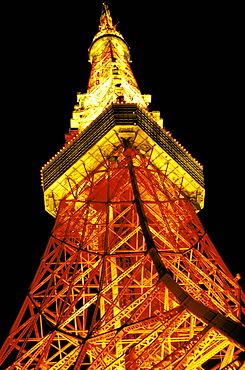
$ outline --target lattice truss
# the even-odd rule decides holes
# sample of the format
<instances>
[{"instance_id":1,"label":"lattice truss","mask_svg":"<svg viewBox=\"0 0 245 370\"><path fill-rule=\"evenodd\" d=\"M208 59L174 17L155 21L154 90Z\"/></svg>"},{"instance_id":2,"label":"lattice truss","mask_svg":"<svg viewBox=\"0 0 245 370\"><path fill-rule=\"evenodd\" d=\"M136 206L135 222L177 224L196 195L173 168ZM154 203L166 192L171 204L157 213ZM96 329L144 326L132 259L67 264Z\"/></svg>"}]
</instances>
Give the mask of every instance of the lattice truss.
<instances>
[{"instance_id":1,"label":"lattice truss","mask_svg":"<svg viewBox=\"0 0 245 370\"><path fill-rule=\"evenodd\" d=\"M125 150L121 145L113 155L82 181L74 186L66 197L62 200L54 228L39 268L31 286L27 297L3 348L2 359L16 358L7 369L43 369L47 370L70 369L87 369L91 370L108 369L160 369L204 369L209 359L213 369L244 369L239 357L242 349L228 338L182 305L161 279L147 248L145 237L142 231L142 223L147 224L159 256L173 280L195 299L237 321L240 308L238 284L228 271L203 228L190 202L170 180L152 166L150 162L133 149ZM143 207L143 221L136 206L136 199L129 168L131 163L138 188L138 196Z\"/></svg>"},{"instance_id":2,"label":"lattice truss","mask_svg":"<svg viewBox=\"0 0 245 370\"><path fill-rule=\"evenodd\" d=\"M114 98L113 93L117 96L121 96L126 94L126 99L130 102L138 101L141 94L129 63L129 54L126 58L126 47L123 48L122 42L114 37L108 38L108 40L105 44L104 48L98 52L93 56L93 61L89 80L88 93L97 95L103 91L107 93L108 85L111 86L111 95L109 98L110 104Z\"/></svg>"}]
</instances>

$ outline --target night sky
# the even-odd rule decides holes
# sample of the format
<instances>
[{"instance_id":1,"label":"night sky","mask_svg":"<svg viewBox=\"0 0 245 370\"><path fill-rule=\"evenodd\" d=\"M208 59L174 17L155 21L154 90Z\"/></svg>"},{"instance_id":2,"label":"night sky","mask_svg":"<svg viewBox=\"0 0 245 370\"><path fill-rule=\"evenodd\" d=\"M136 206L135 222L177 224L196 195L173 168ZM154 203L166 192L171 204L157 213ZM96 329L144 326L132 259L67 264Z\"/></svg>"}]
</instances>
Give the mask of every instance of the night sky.
<instances>
[{"instance_id":1,"label":"night sky","mask_svg":"<svg viewBox=\"0 0 245 370\"><path fill-rule=\"evenodd\" d=\"M198 213L204 226L221 255L233 274L241 273L241 285L245 288L244 243L244 154L242 95L241 28L239 18L240 9L223 4L219 6L212 3L162 2L159 9L159 1L140 2L136 1L107 1L114 21L131 48L132 69L142 93L152 95L150 110L160 110L166 128L204 167L206 190L205 209ZM1 342L6 336L21 306L47 243L54 219L44 211L43 196L40 181L40 168L64 145L64 134L68 132L70 119L78 90L85 94L90 70L87 52L93 37L97 31L101 8L101 1L75 1L53 4L34 3L27 6L21 4L8 13L9 40L6 54L8 67L2 71L8 85L5 96L6 104L3 108L6 118L2 125L2 203L2 207L1 290Z\"/></svg>"}]
</instances>

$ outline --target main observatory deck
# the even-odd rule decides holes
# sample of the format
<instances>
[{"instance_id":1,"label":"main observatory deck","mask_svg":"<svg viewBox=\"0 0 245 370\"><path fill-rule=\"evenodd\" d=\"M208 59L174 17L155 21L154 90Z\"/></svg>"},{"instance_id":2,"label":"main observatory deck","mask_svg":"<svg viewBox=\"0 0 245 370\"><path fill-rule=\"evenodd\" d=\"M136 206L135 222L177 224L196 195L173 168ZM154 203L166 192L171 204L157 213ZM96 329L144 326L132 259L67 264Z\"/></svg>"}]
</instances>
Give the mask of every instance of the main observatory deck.
<instances>
[{"instance_id":1,"label":"main observatory deck","mask_svg":"<svg viewBox=\"0 0 245 370\"><path fill-rule=\"evenodd\" d=\"M113 151L121 145L123 139L128 139L132 141L133 145L141 154L150 159L151 164L161 171L187 195L193 202L197 209L203 208L204 200L204 183L202 166L169 134L157 124L152 115L145 110L140 109L136 104L113 104L99 116L82 132L78 135L66 146L49 161L42 169L42 182L45 200L45 208L51 215L56 216L59 203L64 196L73 189L71 185L79 182L112 155Z\"/></svg>"}]
</instances>

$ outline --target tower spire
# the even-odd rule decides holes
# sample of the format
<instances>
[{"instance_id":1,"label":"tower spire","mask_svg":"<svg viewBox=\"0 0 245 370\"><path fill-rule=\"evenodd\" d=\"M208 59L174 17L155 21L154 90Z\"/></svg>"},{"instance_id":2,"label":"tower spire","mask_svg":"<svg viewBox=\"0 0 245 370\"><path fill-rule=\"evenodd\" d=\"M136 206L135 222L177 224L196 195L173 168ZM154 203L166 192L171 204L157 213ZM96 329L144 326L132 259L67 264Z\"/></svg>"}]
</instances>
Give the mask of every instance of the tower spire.
<instances>
[{"instance_id":1,"label":"tower spire","mask_svg":"<svg viewBox=\"0 0 245 370\"><path fill-rule=\"evenodd\" d=\"M71 128L80 132L84 129L109 106L114 103L135 103L142 108L147 108L151 99L151 95L142 95L140 91L137 83L130 66L130 52L127 44L120 32L116 30L116 26L113 24L111 15L107 5L103 2L98 32L96 34L89 49L89 61L92 66L86 94L77 93L77 103L74 108L73 115L71 121Z\"/></svg>"},{"instance_id":2,"label":"tower spire","mask_svg":"<svg viewBox=\"0 0 245 370\"><path fill-rule=\"evenodd\" d=\"M111 30L111 29L115 30L116 27L113 24L112 19L108 6L104 1L102 4L102 9L101 13L99 29L100 31L107 30Z\"/></svg>"}]
</instances>

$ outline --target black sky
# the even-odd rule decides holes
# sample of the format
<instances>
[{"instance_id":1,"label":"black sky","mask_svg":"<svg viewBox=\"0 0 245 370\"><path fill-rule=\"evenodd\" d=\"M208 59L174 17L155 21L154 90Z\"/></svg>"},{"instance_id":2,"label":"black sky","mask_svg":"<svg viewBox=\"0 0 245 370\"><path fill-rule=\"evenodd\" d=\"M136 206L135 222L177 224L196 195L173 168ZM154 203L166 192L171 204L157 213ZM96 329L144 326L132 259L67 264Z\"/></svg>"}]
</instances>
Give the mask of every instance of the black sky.
<instances>
[{"instance_id":1,"label":"black sky","mask_svg":"<svg viewBox=\"0 0 245 370\"><path fill-rule=\"evenodd\" d=\"M241 9L206 2L189 4L185 2L161 2L153 0L148 2L128 1L108 1L114 23L120 22L117 27L131 47L132 68L142 93L152 94L151 110L160 110L166 127L187 150L204 165L206 192L205 208L199 214L203 224L221 255L233 274L240 273L243 277L240 284L245 288L244 247L244 142L243 133L244 117L242 111L242 74L241 29L239 17ZM40 169L64 144L64 135L68 130L77 90L85 94L90 68L87 51L99 23L101 1L73 1L62 3L36 3L25 5L21 4L8 12L6 66L2 74L8 85L5 95L6 104L3 108L6 118L2 124L2 207L1 290L1 342L6 335L19 309L34 275L47 242L54 220L44 211L42 190L40 183Z\"/></svg>"}]
</instances>

